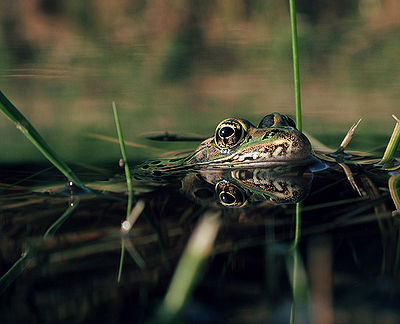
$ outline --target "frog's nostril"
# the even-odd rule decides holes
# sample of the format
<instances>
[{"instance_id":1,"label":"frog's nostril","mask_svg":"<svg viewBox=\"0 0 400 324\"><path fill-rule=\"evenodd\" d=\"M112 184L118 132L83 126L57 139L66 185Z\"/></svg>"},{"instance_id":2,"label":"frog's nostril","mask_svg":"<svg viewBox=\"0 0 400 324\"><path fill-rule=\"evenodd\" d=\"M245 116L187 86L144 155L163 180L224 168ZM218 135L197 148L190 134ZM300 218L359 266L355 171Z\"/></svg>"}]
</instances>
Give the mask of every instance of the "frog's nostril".
<instances>
[{"instance_id":1,"label":"frog's nostril","mask_svg":"<svg viewBox=\"0 0 400 324\"><path fill-rule=\"evenodd\" d=\"M263 139L271 138L279 132L280 131L276 130L272 129L274 130L270 130L265 133L262 139L265 140Z\"/></svg>"}]
</instances>

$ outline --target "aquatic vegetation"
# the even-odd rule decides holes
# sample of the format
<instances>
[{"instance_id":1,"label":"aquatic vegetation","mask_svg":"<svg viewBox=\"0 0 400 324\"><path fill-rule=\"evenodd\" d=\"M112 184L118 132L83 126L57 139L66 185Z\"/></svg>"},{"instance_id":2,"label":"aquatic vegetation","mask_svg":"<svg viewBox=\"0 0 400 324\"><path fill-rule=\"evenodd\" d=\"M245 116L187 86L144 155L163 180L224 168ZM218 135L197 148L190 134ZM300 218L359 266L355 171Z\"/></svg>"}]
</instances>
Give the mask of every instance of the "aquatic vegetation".
<instances>
[{"instance_id":1,"label":"aquatic vegetation","mask_svg":"<svg viewBox=\"0 0 400 324\"><path fill-rule=\"evenodd\" d=\"M296 9L295 0L289 0L290 10L291 33L292 43L292 53L293 61L294 83L295 102L296 112L296 126L301 133L302 129L302 125L301 104L301 90L300 73L299 64L298 43L297 28Z\"/></svg>"},{"instance_id":2,"label":"aquatic vegetation","mask_svg":"<svg viewBox=\"0 0 400 324\"><path fill-rule=\"evenodd\" d=\"M22 132L41 153L62 173L66 176L68 180L73 182L76 185L82 189L86 190L87 188L85 186L73 172L69 167L57 154L47 143L41 136L33 126L24 116L7 98L0 90L0 108L3 113L15 124L17 129Z\"/></svg>"},{"instance_id":3,"label":"aquatic vegetation","mask_svg":"<svg viewBox=\"0 0 400 324\"><path fill-rule=\"evenodd\" d=\"M400 120L394 115L392 115L395 120L396 120L396 124L383 156L380 162L379 163L383 165L383 168L390 168L395 159L395 156L400 144Z\"/></svg>"}]
</instances>

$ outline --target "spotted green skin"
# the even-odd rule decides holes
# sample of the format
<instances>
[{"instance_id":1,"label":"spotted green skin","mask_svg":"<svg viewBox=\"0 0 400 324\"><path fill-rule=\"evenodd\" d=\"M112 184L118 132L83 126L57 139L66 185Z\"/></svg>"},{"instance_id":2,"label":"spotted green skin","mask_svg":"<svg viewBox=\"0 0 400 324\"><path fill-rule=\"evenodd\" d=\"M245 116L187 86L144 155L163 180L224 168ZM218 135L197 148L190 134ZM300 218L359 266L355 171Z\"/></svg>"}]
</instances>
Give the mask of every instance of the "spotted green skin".
<instances>
[{"instance_id":1,"label":"spotted green skin","mask_svg":"<svg viewBox=\"0 0 400 324\"><path fill-rule=\"evenodd\" d=\"M285 164L305 164L310 163L312 154L311 146L309 141L305 135L295 129L287 116L277 113L268 115L264 118L269 117L270 122L267 128L262 125L256 127L246 120L240 119L232 119L239 122L247 128L245 134L239 145L229 148L219 148L215 140L216 135L203 141L195 151L184 158L163 160L148 161L138 166L134 171L138 177L149 175L159 176L166 173L177 172L192 167L240 168L245 167L271 166Z\"/></svg>"}]
</instances>

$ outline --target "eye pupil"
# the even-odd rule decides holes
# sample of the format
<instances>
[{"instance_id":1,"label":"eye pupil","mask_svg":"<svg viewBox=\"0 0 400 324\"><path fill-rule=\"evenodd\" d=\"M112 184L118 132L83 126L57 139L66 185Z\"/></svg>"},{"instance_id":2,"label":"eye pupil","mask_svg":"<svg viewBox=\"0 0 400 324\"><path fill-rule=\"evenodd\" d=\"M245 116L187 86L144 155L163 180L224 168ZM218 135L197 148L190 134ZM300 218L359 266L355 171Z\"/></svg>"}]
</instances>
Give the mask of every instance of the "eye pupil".
<instances>
[{"instance_id":1,"label":"eye pupil","mask_svg":"<svg viewBox=\"0 0 400 324\"><path fill-rule=\"evenodd\" d=\"M222 138L227 138L233 135L234 133L234 129L231 127L224 127L220 129L219 134Z\"/></svg>"}]
</instances>

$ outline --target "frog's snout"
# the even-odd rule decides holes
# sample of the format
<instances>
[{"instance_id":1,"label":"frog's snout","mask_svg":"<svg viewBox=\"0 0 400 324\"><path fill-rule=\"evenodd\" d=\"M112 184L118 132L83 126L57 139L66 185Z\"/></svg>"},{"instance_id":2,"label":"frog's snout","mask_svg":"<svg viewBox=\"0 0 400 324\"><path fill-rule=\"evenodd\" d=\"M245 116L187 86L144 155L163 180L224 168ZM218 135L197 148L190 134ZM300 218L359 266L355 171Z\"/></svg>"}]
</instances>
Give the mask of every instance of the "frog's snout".
<instances>
[{"instance_id":1,"label":"frog's snout","mask_svg":"<svg viewBox=\"0 0 400 324\"><path fill-rule=\"evenodd\" d=\"M310 142L306 136L302 133L293 128L291 129L274 129L267 131L263 137L264 144L260 150L266 154L266 158L277 161L283 161L302 160L308 158L311 154L312 151Z\"/></svg>"},{"instance_id":2,"label":"frog's snout","mask_svg":"<svg viewBox=\"0 0 400 324\"><path fill-rule=\"evenodd\" d=\"M312 149L311 144L307 137L302 133L296 130L292 130L289 132L287 132L288 144L288 158L292 157L296 159L300 159L308 157L311 155Z\"/></svg>"}]
</instances>

